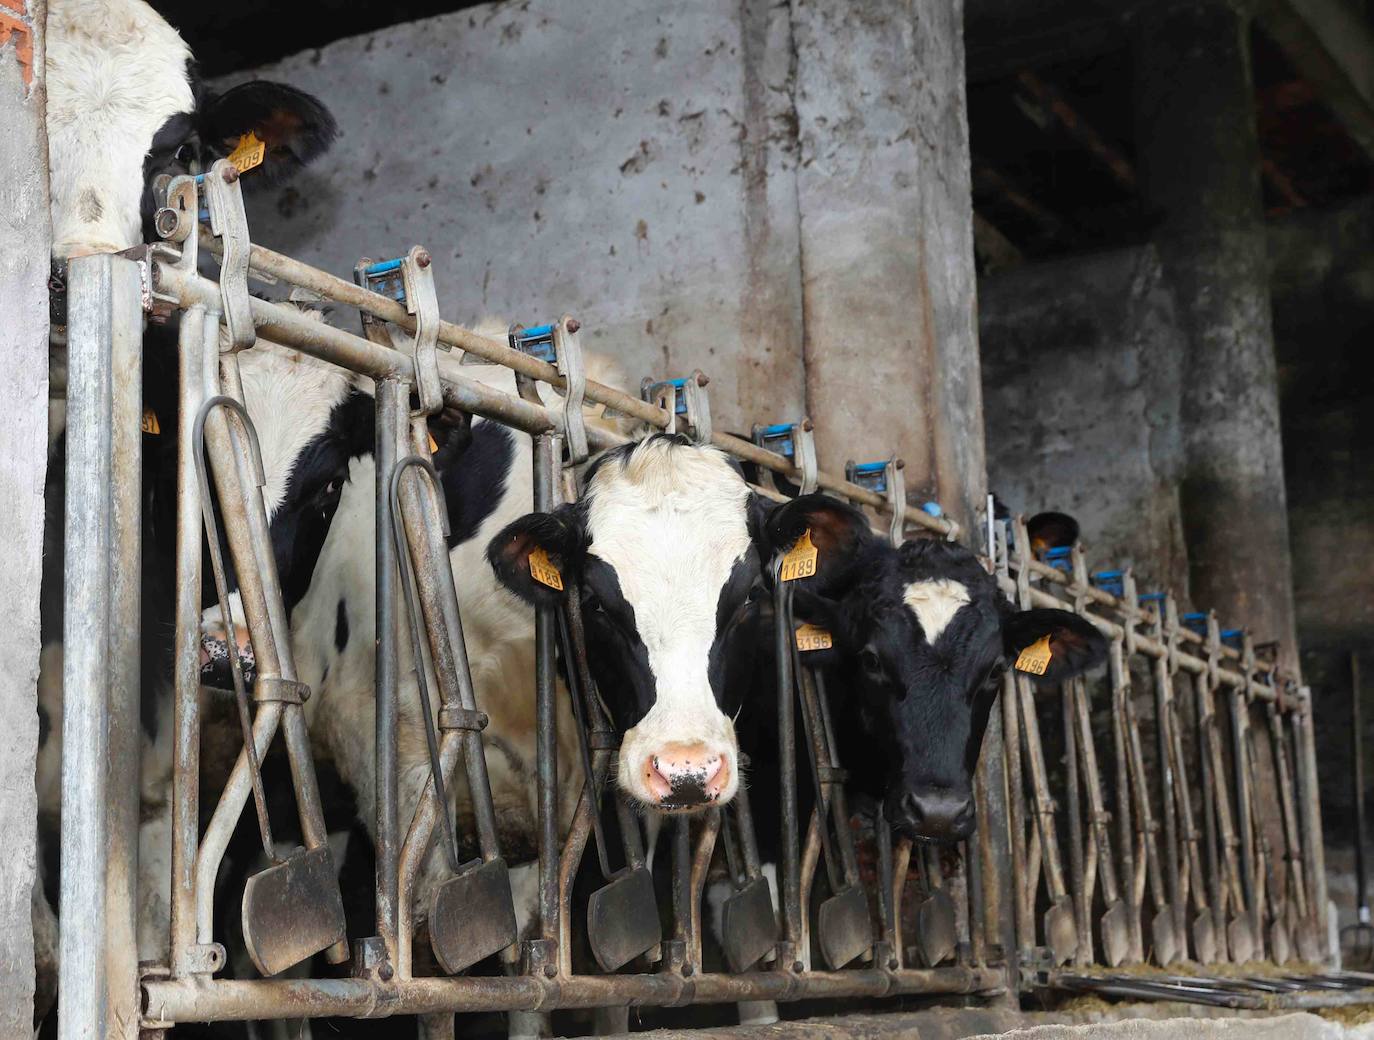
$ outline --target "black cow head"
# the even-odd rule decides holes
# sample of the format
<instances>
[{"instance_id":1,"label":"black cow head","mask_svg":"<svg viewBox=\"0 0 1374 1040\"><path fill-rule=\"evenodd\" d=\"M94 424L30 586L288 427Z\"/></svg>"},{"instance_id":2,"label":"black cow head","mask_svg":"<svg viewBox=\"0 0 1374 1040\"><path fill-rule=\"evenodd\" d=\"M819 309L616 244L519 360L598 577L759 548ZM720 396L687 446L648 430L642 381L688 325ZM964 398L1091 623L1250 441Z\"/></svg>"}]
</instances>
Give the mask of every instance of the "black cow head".
<instances>
[{"instance_id":1,"label":"black cow head","mask_svg":"<svg viewBox=\"0 0 1374 1040\"><path fill-rule=\"evenodd\" d=\"M1089 622L1061 609L1016 611L972 552L954 543L931 539L909 540L897 549L873 534L865 517L850 505L822 495L807 495L778 508L765 525L771 550L787 550L808 530L818 551L817 574L799 581L794 608L798 618L831 630L834 639L832 696L842 699L837 721L843 763L866 794L883 800L886 815L901 832L926 841L953 841L967 837L974 825L972 780L989 714L1005 668L1025 649L1046 639L1050 658L1040 682L1054 685L1101 661L1106 643Z\"/></svg>"},{"instance_id":2,"label":"black cow head","mask_svg":"<svg viewBox=\"0 0 1374 1040\"><path fill-rule=\"evenodd\" d=\"M487 555L501 583L529 602L554 606L571 587L579 590L593 676L621 737L618 784L642 804L660 811L689 810L729 801L738 789L740 766L734 719L751 678L761 587L758 541L762 511L738 470L722 453L666 435L603 454L587 475L585 497L576 505L526 516L508 525L490 544ZM560 573L564 592L543 583L546 562Z\"/></svg>"}]
</instances>

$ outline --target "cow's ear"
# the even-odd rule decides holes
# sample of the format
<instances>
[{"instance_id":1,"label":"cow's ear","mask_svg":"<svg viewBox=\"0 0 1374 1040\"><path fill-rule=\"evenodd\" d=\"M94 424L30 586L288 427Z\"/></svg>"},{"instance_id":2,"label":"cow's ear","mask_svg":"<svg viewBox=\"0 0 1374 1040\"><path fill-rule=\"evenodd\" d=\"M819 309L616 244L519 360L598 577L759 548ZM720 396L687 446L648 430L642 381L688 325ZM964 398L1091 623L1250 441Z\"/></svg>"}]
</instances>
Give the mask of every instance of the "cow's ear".
<instances>
[{"instance_id":1,"label":"cow's ear","mask_svg":"<svg viewBox=\"0 0 1374 1040\"><path fill-rule=\"evenodd\" d=\"M278 183L294 174L326 151L336 136L337 126L333 116L321 102L311 95L284 84L268 81L252 81L203 100L201 112L201 137L205 145L217 158L228 156L238 145L242 136L253 132L266 147L263 161L247 183Z\"/></svg>"},{"instance_id":2,"label":"cow's ear","mask_svg":"<svg viewBox=\"0 0 1374 1040\"><path fill-rule=\"evenodd\" d=\"M530 513L512 522L493 538L487 549L487 558L500 582L524 600L538 606L554 605L561 601L568 584L577 580L586 545L574 507L564 506L552 513Z\"/></svg>"},{"instance_id":3,"label":"cow's ear","mask_svg":"<svg viewBox=\"0 0 1374 1040\"><path fill-rule=\"evenodd\" d=\"M1005 652L1016 668L1040 684L1055 684L1078 675L1100 663L1106 656L1107 644L1105 638L1090 622L1066 610L1037 608L1009 614L1004 618L1002 628Z\"/></svg>"},{"instance_id":4,"label":"cow's ear","mask_svg":"<svg viewBox=\"0 0 1374 1040\"><path fill-rule=\"evenodd\" d=\"M815 578L804 579L814 591L827 596L840 596L851 581L862 549L875 539L866 517L857 509L847 503L823 494L817 493L799 497L776 508L768 518L765 528L767 556L790 550L807 534L817 551Z\"/></svg>"}]
</instances>

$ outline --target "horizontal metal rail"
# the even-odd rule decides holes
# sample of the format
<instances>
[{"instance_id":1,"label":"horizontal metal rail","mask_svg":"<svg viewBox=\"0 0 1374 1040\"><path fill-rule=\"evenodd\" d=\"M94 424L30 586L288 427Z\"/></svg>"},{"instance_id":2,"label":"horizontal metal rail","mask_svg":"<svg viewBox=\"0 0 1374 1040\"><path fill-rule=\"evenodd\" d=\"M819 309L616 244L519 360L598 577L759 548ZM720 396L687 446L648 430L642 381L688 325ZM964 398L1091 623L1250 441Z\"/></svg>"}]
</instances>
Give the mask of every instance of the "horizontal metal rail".
<instances>
[{"instance_id":1,"label":"horizontal metal rail","mask_svg":"<svg viewBox=\"0 0 1374 1040\"><path fill-rule=\"evenodd\" d=\"M1004 991L1005 977L1001 969L955 966L923 970L858 969L833 972L758 972L735 975L704 973L688 976L672 973L608 976L419 978L389 982L368 979L215 981L149 979L144 984L144 1019L146 1024L334 1016L379 1017L447 1012L522 1011L645 1005L666 1006L758 1000L790 1001L821 998L953 994L994 996Z\"/></svg>"}]
</instances>

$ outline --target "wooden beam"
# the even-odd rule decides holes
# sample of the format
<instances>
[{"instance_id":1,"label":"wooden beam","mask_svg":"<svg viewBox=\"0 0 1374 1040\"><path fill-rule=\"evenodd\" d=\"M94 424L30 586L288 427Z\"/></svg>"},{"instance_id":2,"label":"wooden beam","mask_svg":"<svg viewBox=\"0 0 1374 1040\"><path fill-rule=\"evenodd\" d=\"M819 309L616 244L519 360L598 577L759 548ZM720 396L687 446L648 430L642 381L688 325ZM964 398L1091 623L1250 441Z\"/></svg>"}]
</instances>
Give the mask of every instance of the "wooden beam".
<instances>
[{"instance_id":1,"label":"wooden beam","mask_svg":"<svg viewBox=\"0 0 1374 1040\"><path fill-rule=\"evenodd\" d=\"M975 254L982 262L982 270L985 274L1018 266L1024 262L1024 256L1015 244L987 219L975 210L973 214L973 229Z\"/></svg>"},{"instance_id":2,"label":"wooden beam","mask_svg":"<svg viewBox=\"0 0 1374 1040\"><path fill-rule=\"evenodd\" d=\"M1355 7L1341 0L1257 0L1255 13L1263 29L1281 47L1303 77L1311 82L1365 153L1374 159L1374 29Z\"/></svg>"},{"instance_id":3,"label":"wooden beam","mask_svg":"<svg viewBox=\"0 0 1374 1040\"><path fill-rule=\"evenodd\" d=\"M1057 88L1029 70L1022 70L1017 77L1019 84L1060 123L1068 134L1097 160L1127 192L1134 194L1138 187L1135 172L1131 163L1118 149L1099 134L1079 113Z\"/></svg>"},{"instance_id":4,"label":"wooden beam","mask_svg":"<svg viewBox=\"0 0 1374 1040\"><path fill-rule=\"evenodd\" d=\"M984 162L975 159L972 166L974 191L995 194L1033 220L1050 236L1056 236L1064 230L1063 219L1035 200L1010 178Z\"/></svg>"}]
</instances>

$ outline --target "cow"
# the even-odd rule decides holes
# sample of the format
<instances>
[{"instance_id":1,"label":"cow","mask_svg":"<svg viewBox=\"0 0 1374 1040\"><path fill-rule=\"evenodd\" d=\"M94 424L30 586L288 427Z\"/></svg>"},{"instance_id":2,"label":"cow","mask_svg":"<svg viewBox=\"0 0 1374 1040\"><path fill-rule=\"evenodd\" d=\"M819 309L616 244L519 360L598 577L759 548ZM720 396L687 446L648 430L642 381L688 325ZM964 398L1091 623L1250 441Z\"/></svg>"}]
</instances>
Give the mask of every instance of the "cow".
<instances>
[{"instance_id":1,"label":"cow","mask_svg":"<svg viewBox=\"0 0 1374 1040\"><path fill-rule=\"evenodd\" d=\"M973 552L955 542L931 538L910 539L897 547L874 533L868 519L854 506L822 494L811 494L777 507L766 521L766 537L770 552L786 551L807 531L818 552L815 575L799 579L794 601L795 620L809 622L832 633L833 648L815 652L832 679L828 684L839 755L855 792L881 804L886 818L896 831L923 842L951 842L965 839L974 829L973 779L989 715L1006 669L1022 650L1047 639L1050 663L1035 682L1054 686L1103 662L1107 641L1090 622L1064 609L1016 610ZM776 737L757 740L760 760L776 749Z\"/></svg>"}]
</instances>

